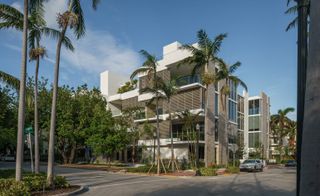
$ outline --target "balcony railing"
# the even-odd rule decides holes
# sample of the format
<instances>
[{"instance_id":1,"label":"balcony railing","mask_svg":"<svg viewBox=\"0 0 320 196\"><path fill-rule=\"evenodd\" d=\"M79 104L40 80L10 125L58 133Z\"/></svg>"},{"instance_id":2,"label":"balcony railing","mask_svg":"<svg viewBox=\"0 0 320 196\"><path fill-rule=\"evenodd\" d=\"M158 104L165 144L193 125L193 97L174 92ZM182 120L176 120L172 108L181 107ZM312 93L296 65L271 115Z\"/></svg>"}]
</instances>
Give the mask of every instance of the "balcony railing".
<instances>
[{"instance_id":1,"label":"balcony railing","mask_svg":"<svg viewBox=\"0 0 320 196\"><path fill-rule=\"evenodd\" d=\"M201 82L200 75L198 74L193 76L189 75L181 77L176 80L176 85L178 86L182 86L194 83L199 83Z\"/></svg>"}]
</instances>

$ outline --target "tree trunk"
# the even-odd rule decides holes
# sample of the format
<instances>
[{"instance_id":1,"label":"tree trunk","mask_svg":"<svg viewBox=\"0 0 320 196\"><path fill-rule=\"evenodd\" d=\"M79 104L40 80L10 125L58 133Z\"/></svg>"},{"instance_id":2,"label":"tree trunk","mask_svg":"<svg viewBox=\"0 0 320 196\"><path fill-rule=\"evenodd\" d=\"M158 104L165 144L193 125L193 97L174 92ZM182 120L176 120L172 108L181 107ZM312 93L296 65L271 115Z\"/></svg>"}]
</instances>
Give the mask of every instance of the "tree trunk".
<instances>
[{"instance_id":1,"label":"tree trunk","mask_svg":"<svg viewBox=\"0 0 320 196\"><path fill-rule=\"evenodd\" d=\"M316 0L311 0L310 31L310 38L309 42L310 46L308 60L306 82L305 108L304 113L301 152L301 168L300 191L300 196L320 195L320 188L319 184L320 180L320 158L319 154L320 148L320 134L319 130L320 126L320 104L319 100L320 96L320 87L319 83L320 79L320 55L319 57L320 49L320 1Z\"/></svg>"},{"instance_id":2,"label":"tree trunk","mask_svg":"<svg viewBox=\"0 0 320 196\"><path fill-rule=\"evenodd\" d=\"M18 120L18 128L17 139L16 160L16 181L21 181L22 177L22 166L23 160L24 144L23 137L25 118L25 103L26 90L25 88L26 84L26 80L27 58L27 40L28 28L27 30L28 24L28 0L24 0L24 16L23 29L22 54L21 67L20 82L19 99Z\"/></svg>"},{"instance_id":3,"label":"tree trunk","mask_svg":"<svg viewBox=\"0 0 320 196\"><path fill-rule=\"evenodd\" d=\"M215 97L214 95L215 91L214 86L213 84L209 84L204 92L204 100L205 106L204 104L205 123L204 121L205 129L205 166L207 167L212 165L215 164L215 127L214 129L215 123L215 116L214 112L215 102ZM214 65L211 65L209 68L210 71L214 71Z\"/></svg>"},{"instance_id":4,"label":"tree trunk","mask_svg":"<svg viewBox=\"0 0 320 196\"><path fill-rule=\"evenodd\" d=\"M68 163L71 164L73 163L75 158L77 147L76 143L72 144L72 146L69 159Z\"/></svg>"},{"instance_id":5,"label":"tree trunk","mask_svg":"<svg viewBox=\"0 0 320 196\"><path fill-rule=\"evenodd\" d=\"M56 50L56 60L54 73L53 92L52 102L51 115L50 127L49 138L48 160L47 177L48 185L51 186L53 185L53 177L54 173L53 169L54 165L54 144L55 140L54 138L55 134L56 118L56 109L57 101L58 87L59 73L60 57L62 41L63 41L67 29L66 25L62 30L61 35L59 38Z\"/></svg>"},{"instance_id":6,"label":"tree trunk","mask_svg":"<svg viewBox=\"0 0 320 196\"><path fill-rule=\"evenodd\" d=\"M38 118L39 118L38 113L38 73L39 69L40 57L38 56L36 61L35 76L34 96L34 136L35 154L35 173L38 174L39 172L39 162L40 158L39 153L39 135ZM37 43L37 47L39 47L39 43Z\"/></svg>"},{"instance_id":7,"label":"tree trunk","mask_svg":"<svg viewBox=\"0 0 320 196\"><path fill-rule=\"evenodd\" d=\"M227 100L225 95L220 95L221 97L221 104L218 105L220 106L219 113L219 120L218 129L219 135L218 135L220 160L219 163L220 164L226 165L228 161L228 142L227 125L228 121L227 114Z\"/></svg>"},{"instance_id":8,"label":"tree trunk","mask_svg":"<svg viewBox=\"0 0 320 196\"><path fill-rule=\"evenodd\" d=\"M170 109L171 111L170 103L171 105L170 101L169 99L168 103L169 109L168 108L169 118L169 128L171 140L171 169L173 173L175 169L174 166L174 162L175 158L174 155L173 140L173 135L172 124L171 113Z\"/></svg>"},{"instance_id":9,"label":"tree trunk","mask_svg":"<svg viewBox=\"0 0 320 196\"><path fill-rule=\"evenodd\" d=\"M161 157L160 152L160 137L159 122L159 101L158 96L157 94L156 101L156 119L157 133L156 131L157 135L157 175L160 175L160 155Z\"/></svg>"},{"instance_id":10,"label":"tree trunk","mask_svg":"<svg viewBox=\"0 0 320 196\"><path fill-rule=\"evenodd\" d=\"M135 164L135 140L132 147L132 164Z\"/></svg>"}]
</instances>

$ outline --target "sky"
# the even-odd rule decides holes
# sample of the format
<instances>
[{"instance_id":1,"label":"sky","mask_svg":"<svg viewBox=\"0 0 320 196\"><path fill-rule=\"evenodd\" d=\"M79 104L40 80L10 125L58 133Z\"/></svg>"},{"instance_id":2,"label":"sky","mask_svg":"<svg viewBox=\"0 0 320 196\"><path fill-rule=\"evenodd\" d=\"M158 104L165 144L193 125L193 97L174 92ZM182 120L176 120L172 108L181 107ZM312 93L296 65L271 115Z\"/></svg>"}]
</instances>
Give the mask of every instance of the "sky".
<instances>
[{"instance_id":1,"label":"sky","mask_svg":"<svg viewBox=\"0 0 320 196\"><path fill-rule=\"evenodd\" d=\"M100 73L106 70L110 70L119 74L128 75L136 68L142 64L143 60L139 54L140 49L144 49L160 58L162 54L162 47L175 41L183 43L196 43L196 32L201 29L205 30L211 38L221 33L227 33L228 36L223 43L219 56L231 64L239 60L242 64L235 74L241 78L248 86L250 95L254 96L263 91L271 98L271 113L275 113L280 109L288 107L296 107L296 79L297 75L296 54L296 45L297 35L296 28L286 33L285 28L295 16L283 14L287 8L286 0L165 0L102 0L95 12L91 7L90 1L82 0L86 26L86 36L77 41L70 30L67 34L72 40L75 47L74 53L62 49L60 76L59 85L65 84L74 87L86 83L91 87L99 87L100 81ZM15 30L0 30L0 69L17 77L20 76L22 33ZM52 81L55 55L56 40L46 38L42 40L42 45L46 47L48 55L40 64L40 75ZM63 13L66 9L66 0L50 0L45 4L46 12L45 18L49 27L57 28L56 17L58 13ZM10 4L21 11L23 0L0 0L1 3ZM35 67L33 62L28 62L28 75L33 76ZM295 113L291 113L290 117L295 119Z\"/></svg>"}]
</instances>

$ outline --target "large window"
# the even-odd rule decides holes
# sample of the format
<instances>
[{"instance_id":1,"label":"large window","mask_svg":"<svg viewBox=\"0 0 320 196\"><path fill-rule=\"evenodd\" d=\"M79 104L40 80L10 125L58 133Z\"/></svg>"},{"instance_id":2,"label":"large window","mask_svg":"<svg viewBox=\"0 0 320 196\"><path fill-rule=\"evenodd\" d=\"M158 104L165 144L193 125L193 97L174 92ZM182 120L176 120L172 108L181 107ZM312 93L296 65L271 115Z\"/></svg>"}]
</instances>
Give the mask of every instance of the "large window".
<instances>
[{"instance_id":1,"label":"large window","mask_svg":"<svg viewBox=\"0 0 320 196\"><path fill-rule=\"evenodd\" d=\"M182 124L175 124L171 126L173 127L172 128L173 138L179 138L181 141L194 140L192 139L196 140L196 137L197 131L194 126L194 129L193 130L188 127L186 127ZM204 125L203 123L199 123L200 127L199 133L200 131L200 136L199 140L202 141L204 141ZM195 126L197 125L193 125Z\"/></svg>"},{"instance_id":2,"label":"large window","mask_svg":"<svg viewBox=\"0 0 320 196\"><path fill-rule=\"evenodd\" d=\"M260 127L260 116L250 116L249 119L249 131L259 131Z\"/></svg>"},{"instance_id":3,"label":"large window","mask_svg":"<svg viewBox=\"0 0 320 196\"><path fill-rule=\"evenodd\" d=\"M260 144L260 132L256 133L249 133L249 148L255 148L259 146Z\"/></svg>"},{"instance_id":4,"label":"large window","mask_svg":"<svg viewBox=\"0 0 320 196\"><path fill-rule=\"evenodd\" d=\"M236 84L232 81L229 81L229 90L230 88L229 98L235 101L237 100L237 88Z\"/></svg>"},{"instance_id":5,"label":"large window","mask_svg":"<svg viewBox=\"0 0 320 196\"><path fill-rule=\"evenodd\" d=\"M235 101L229 99L229 111L228 115L229 113L228 117L229 115L229 120L233 122L237 122L237 106L236 102L233 102Z\"/></svg>"},{"instance_id":6,"label":"large window","mask_svg":"<svg viewBox=\"0 0 320 196\"><path fill-rule=\"evenodd\" d=\"M249 115L253 115L258 114L260 113L259 106L259 99L255 99L257 100L250 100L249 103Z\"/></svg>"}]
</instances>

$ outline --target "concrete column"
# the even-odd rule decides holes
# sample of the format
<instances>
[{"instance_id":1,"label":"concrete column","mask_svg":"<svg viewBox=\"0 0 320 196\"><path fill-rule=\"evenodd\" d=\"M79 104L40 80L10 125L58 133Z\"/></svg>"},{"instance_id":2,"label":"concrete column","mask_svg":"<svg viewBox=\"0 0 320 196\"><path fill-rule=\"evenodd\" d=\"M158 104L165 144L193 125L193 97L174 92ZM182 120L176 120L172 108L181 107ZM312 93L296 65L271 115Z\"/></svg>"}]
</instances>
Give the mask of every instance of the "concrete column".
<instances>
[{"instance_id":1,"label":"concrete column","mask_svg":"<svg viewBox=\"0 0 320 196\"><path fill-rule=\"evenodd\" d=\"M300 196L320 195L320 147L320 10L320 0L311 0L311 10L310 19L311 19L309 36L309 52L307 70L307 75L305 103L303 130L301 153L301 169L300 192Z\"/></svg>"}]
</instances>

